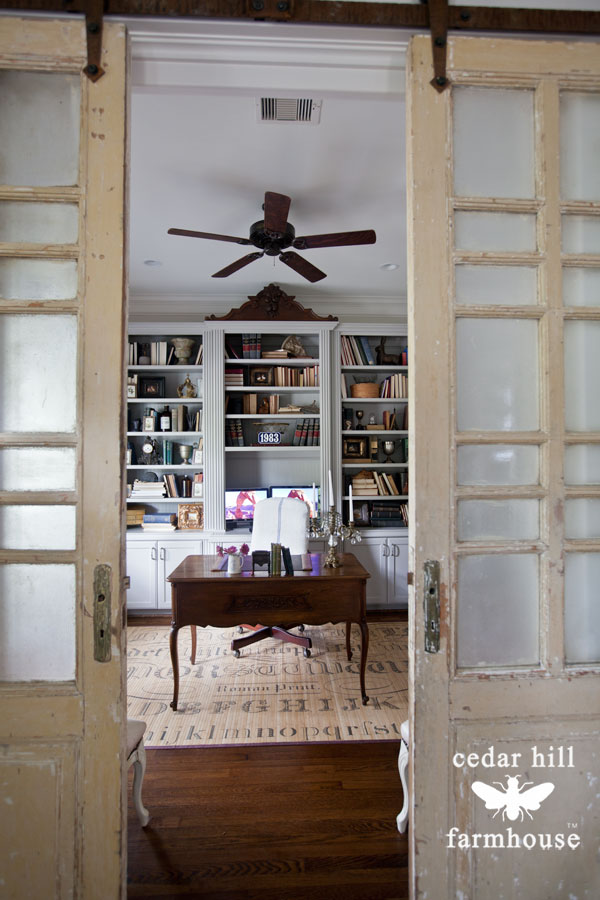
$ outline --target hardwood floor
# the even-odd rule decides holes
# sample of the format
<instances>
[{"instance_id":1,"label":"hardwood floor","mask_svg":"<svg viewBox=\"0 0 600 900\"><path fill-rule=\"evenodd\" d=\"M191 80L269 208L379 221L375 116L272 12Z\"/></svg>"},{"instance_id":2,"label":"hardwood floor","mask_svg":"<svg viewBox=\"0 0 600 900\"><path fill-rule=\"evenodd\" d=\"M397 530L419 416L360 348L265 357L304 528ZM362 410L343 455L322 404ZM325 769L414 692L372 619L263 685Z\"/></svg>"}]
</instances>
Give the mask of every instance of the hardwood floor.
<instances>
[{"instance_id":1,"label":"hardwood floor","mask_svg":"<svg viewBox=\"0 0 600 900\"><path fill-rule=\"evenodd\" d=\"M315 900L390 900L407 897L408 848L406 836L396 832L396 816L402 805L402 791L397 768L398 743L374 741L362 744L311 745L148 750L143 799L152 817L146 829L141 829L131 802L132 769L129 773L128 869L130 898L175 898L183 896L219 900L308 898Z\"/></svg>"}]
</instances>

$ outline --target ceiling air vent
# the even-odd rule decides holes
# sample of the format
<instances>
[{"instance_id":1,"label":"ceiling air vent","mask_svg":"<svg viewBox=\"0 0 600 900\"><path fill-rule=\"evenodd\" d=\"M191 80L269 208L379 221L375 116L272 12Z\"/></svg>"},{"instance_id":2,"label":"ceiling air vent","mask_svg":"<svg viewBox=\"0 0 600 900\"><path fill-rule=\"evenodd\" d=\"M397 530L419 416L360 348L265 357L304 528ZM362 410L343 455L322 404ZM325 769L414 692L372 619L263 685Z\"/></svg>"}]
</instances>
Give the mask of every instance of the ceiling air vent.
<instances>
[{"instance_id":1,"label":"ceiling air vent","mask_svg":"<svg viewBox=\"0 0 600 900\"><path fill-rule=\"evenodd\" d=\"M262 98L257 101L257 111L259 122L277 122L290 121L303 122L309 124L319 124L320 118L322 101L318 101L308 98Z\"/></svg>"}]
</instances>

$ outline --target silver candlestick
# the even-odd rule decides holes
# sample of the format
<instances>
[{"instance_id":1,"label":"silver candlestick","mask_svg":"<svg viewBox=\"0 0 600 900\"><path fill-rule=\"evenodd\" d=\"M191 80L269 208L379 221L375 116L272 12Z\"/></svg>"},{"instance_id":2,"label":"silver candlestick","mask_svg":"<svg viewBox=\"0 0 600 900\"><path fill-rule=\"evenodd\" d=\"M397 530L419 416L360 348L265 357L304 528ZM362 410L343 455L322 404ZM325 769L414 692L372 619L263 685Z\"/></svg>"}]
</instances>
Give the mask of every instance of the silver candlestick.
<instances>
[{"instance_id":1,"label":"silver candlestick","mask_svg":"<svg viewBox=\"0 0 600 900\"><path fill-rule=\"evenodd\" d=\"M308 535L312 538L326 538L329 549L324 563L325 567L339 568L341 564L337 551L339 541L349 540L351 544L359 543L363 538L353 522L349 522L347 526L343 522L341 514L336 511L335 506L331 505L328 512L320 519L310 519Z\"/></svg>"}]
</instances>

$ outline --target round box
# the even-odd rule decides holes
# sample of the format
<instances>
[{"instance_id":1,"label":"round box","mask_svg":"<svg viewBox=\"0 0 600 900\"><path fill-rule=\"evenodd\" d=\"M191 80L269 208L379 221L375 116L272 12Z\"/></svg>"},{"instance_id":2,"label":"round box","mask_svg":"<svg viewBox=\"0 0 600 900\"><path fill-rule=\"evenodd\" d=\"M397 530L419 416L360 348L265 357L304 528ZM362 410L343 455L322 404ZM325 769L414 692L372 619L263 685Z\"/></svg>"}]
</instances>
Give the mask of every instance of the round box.
<instances>
[{"instance_id":1,"label":"round box","mask_svg":"<svg viewBox=\"0 0 600 900\"><path fill-rule=\"evenodd\" d=\"M353 398L379 398L379 385L376 383L367 382L363 383L354 384L350 386L350 391Z\"/></svg>"}]
</instances>

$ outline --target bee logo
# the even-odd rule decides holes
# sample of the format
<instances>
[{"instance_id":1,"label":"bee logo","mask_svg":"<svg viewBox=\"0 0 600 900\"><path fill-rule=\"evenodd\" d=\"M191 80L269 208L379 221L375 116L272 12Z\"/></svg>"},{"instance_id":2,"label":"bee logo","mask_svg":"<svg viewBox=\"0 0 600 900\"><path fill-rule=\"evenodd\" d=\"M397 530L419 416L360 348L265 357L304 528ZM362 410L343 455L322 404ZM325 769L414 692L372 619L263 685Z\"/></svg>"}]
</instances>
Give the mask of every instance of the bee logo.
<instances>
[{"instance_id":1,"label":"bee logo","mask_svg":"<svg viewBox=\"0 0 600 900\"><path fill-rule=\"evenodd\" d=\"M480 781L474 782L471 786L474 793L484 801L486 809L496 809L493 818L502 810L502 820L516 821L519 817L524 821L524 811L533 820L530 810L539 810L541 803L554 791L554 784L547 782L525 789L529 785L533 785L533 782L526 782L519 786L519 776L507 776L507 784L506 788L501 782L492 782L501 788L501 791Z\"/></svg>"}]
</instances>

